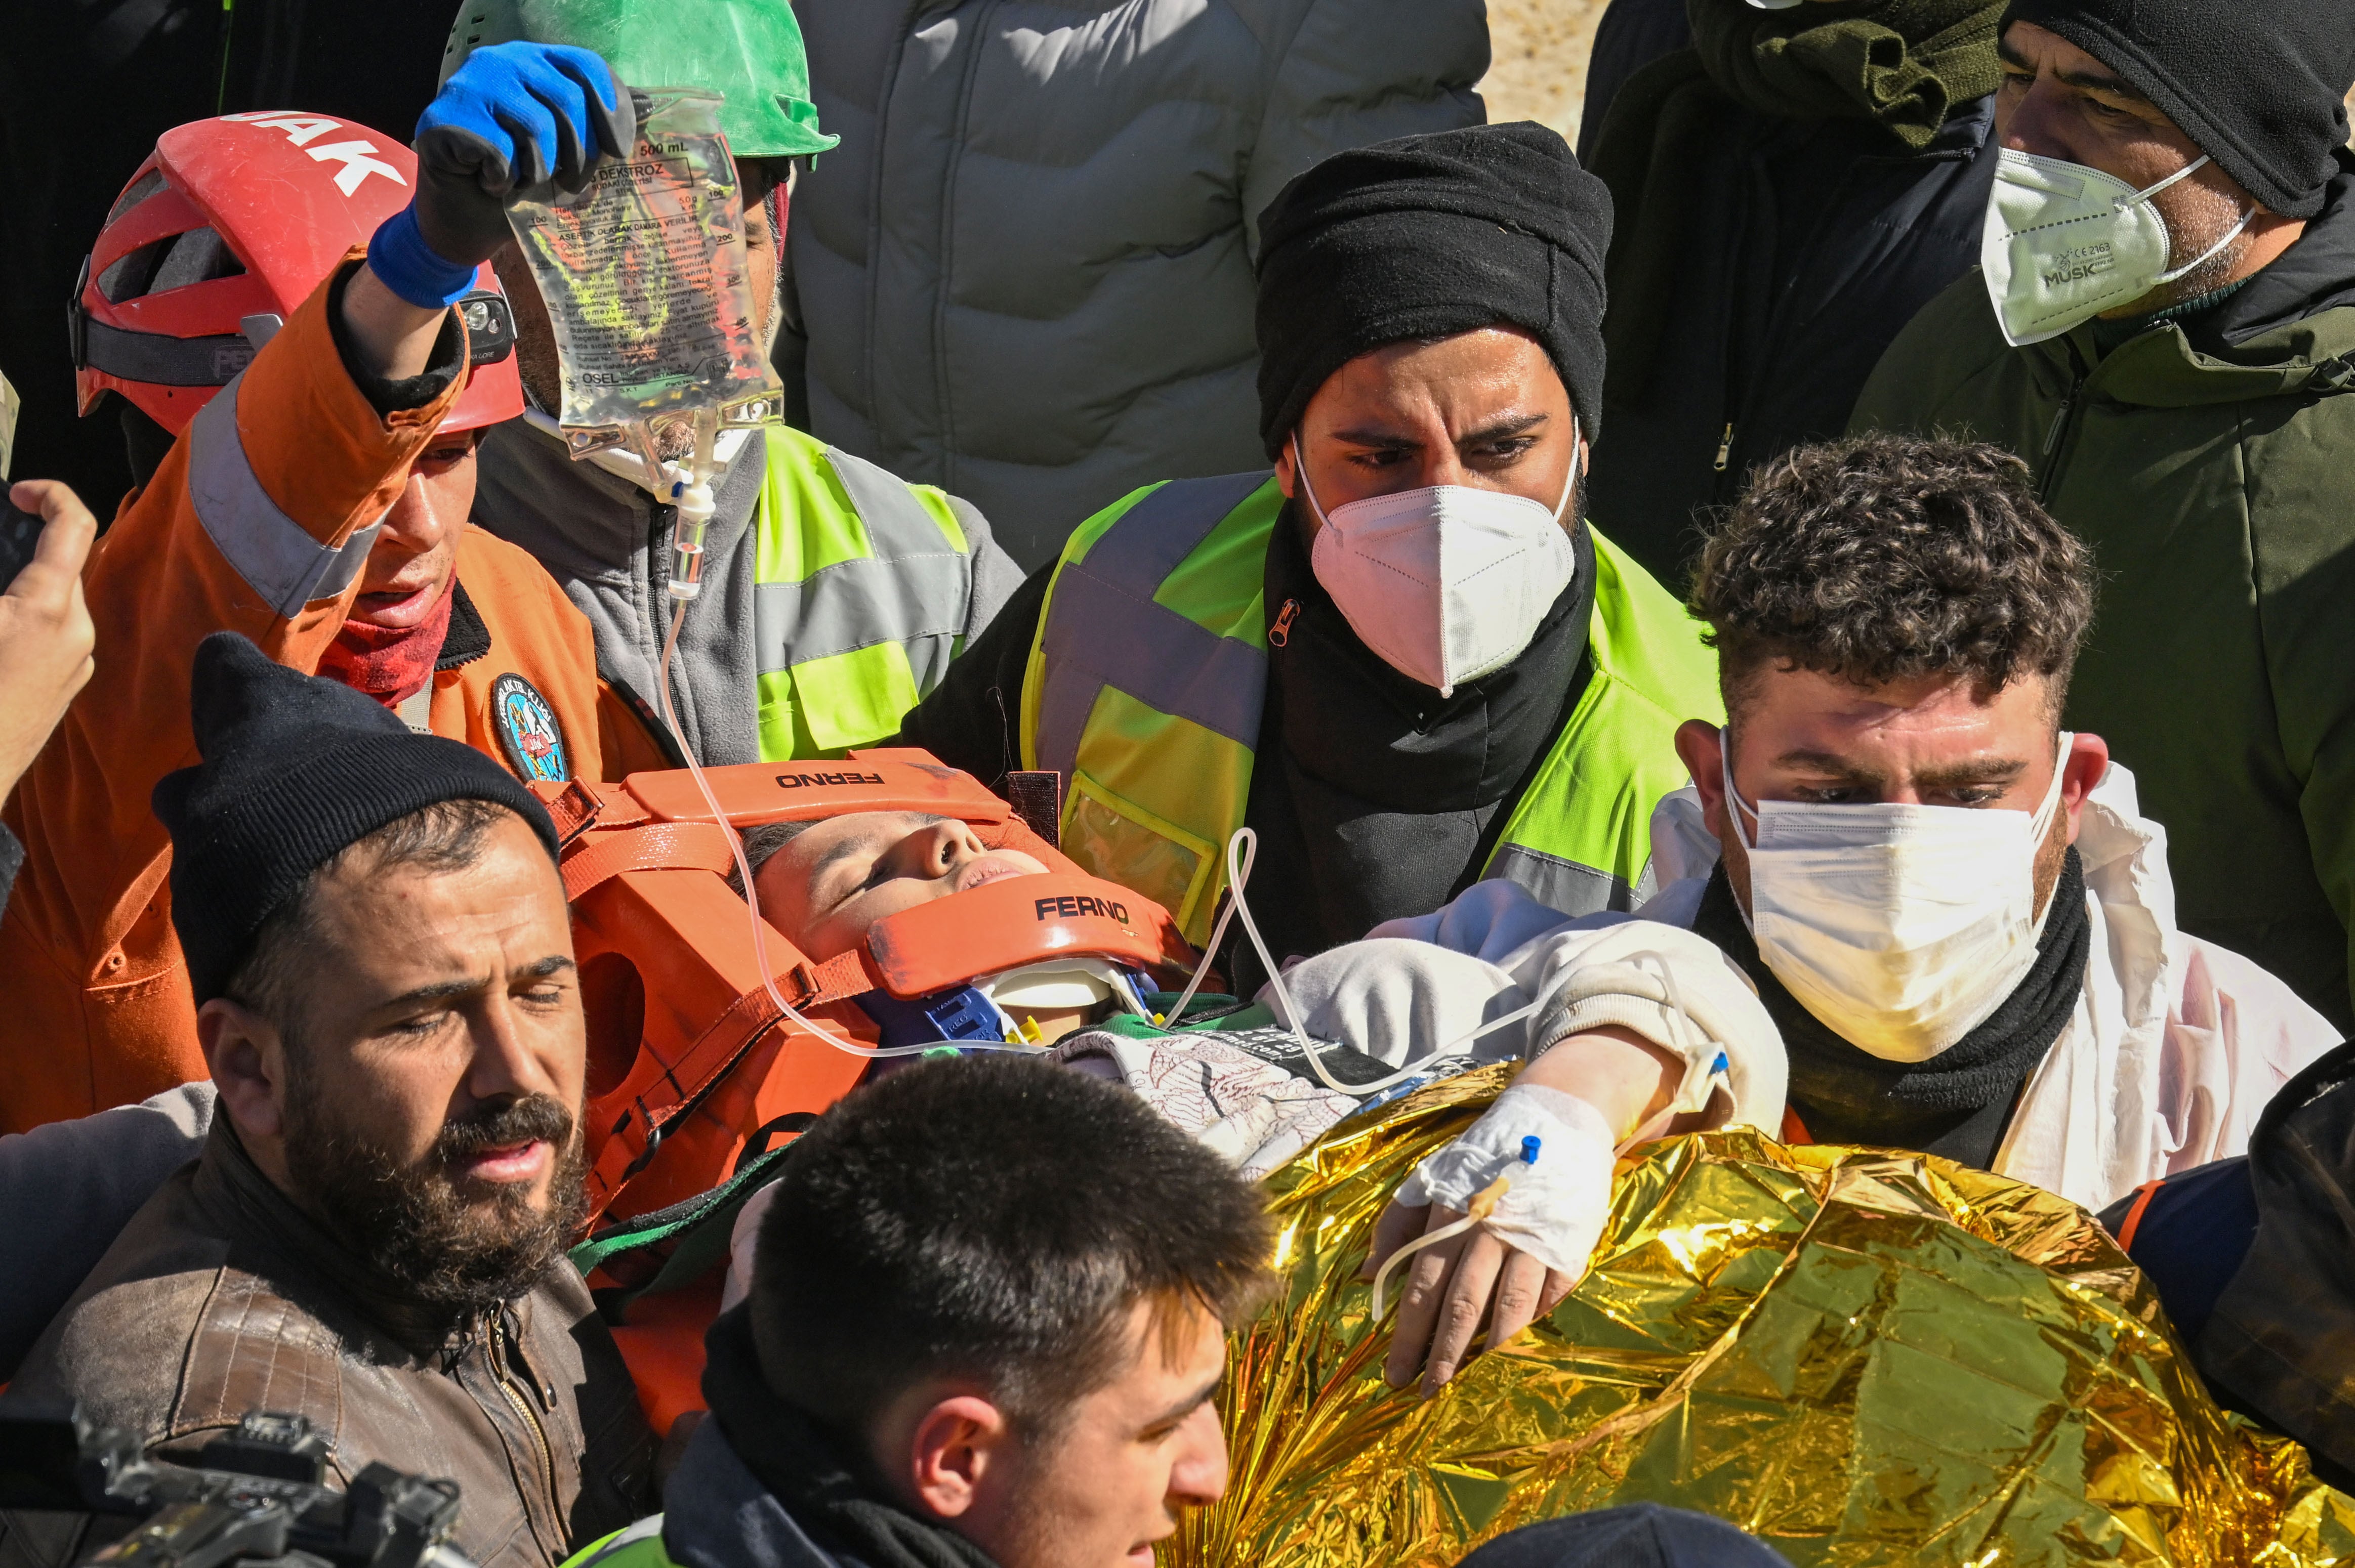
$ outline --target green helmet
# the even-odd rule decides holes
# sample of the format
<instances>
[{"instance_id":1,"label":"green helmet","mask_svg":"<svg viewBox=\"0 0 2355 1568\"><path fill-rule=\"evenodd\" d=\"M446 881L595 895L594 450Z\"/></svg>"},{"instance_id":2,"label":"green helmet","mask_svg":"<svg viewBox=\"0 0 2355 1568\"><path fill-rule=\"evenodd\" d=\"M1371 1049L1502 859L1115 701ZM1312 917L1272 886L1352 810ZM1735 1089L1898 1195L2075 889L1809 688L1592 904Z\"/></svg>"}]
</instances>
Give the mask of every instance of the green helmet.
<instances>
[{"instance_id":1,"label":"green helmet","mask_svg":"<svg viewBox=\"0 0 2355 1568\"><path fill-rule=\"evenodd\" d=\"M776 158L813 154L834 148L840 138L822 133L810 91L804 39L787 0L468 0L454 21L440 72L444 83L475 48L517 40L588 48L603 57L619 79L634 87L696 86L724 91L720 125L735 157Z\"/></svg>"}]
</instances>

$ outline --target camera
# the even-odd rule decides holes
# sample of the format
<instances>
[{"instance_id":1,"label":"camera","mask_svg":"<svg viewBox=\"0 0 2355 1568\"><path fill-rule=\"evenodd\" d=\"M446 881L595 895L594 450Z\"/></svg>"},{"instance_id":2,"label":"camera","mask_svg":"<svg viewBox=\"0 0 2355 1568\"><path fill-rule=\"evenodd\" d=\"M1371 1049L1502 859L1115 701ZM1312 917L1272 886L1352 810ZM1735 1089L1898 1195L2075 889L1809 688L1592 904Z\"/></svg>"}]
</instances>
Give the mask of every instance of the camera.
<instances>
[{"instance_id":1,"label":"camera","mask_svg":"<svg viewBox=\"0 0 2355 1568\"><path fill-rule=\"evenodd\" d=\"M379 1462L369 1463L343 1492L325 1484L329 1445L304 1416L256 1412L199 1450L192 1466L149 1458L131 1434L86 1422L76 1410L0 1402L0 1510L88 1514L127 1524L129 1529L91 1532L106 1540L80 1561L118 1568L474 1568L448 1542L461 1507L456 1482L409 1475Z\"/></svg>"}]
</instances>

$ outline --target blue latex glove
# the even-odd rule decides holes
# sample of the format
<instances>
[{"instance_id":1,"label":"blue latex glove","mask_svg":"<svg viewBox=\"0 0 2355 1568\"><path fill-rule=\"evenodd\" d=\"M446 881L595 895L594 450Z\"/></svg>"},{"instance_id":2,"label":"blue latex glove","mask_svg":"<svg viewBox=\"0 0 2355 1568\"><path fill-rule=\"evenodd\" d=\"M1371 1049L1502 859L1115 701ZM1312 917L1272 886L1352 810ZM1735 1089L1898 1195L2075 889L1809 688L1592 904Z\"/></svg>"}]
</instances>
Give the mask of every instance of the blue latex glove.
<instances>
[{"instance_id":1,"label":"blue latex glove","mask_svg":"<svg viewBox=\"0 0 2355 1568\"><path fill-rule=\"evenodd\" d=\"M505 207L516 196L581 191L601 156L624 156L635 144L637 108L632 96L594 52L576 48L517 42L477 49L442 88L417 124L420 184L409 207L381 227L369 249L370 267L393 291L419 305L450 303L467 291L476 266L496 252L511 236Z\"/></svg>"}]
</instances>

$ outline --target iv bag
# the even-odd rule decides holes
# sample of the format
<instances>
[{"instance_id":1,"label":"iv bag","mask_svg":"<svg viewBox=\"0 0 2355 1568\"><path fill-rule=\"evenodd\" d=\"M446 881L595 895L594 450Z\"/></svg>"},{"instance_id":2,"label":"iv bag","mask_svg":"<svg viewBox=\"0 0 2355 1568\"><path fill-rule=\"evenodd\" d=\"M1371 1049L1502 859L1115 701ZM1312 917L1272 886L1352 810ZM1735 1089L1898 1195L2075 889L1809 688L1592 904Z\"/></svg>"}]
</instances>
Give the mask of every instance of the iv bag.
<instances>
[{"instance_id":1,"label":"iv bag","mask_svg":"<svg viewBox=\"0 0 2355 1568\"><path fill-rule=\"evenodd\" d=\"M513 202L508 217L548 308L560 360L562 405L557 417L574 458L625 444L650 457L655 436L665 426L709 421L747 426L776 418L783 394L755 323L740 185L717 116L723 96L694 88L636 89L642 104L637 144L628 161L602 160L579 195Z\"/></svg>"}]
</instances>

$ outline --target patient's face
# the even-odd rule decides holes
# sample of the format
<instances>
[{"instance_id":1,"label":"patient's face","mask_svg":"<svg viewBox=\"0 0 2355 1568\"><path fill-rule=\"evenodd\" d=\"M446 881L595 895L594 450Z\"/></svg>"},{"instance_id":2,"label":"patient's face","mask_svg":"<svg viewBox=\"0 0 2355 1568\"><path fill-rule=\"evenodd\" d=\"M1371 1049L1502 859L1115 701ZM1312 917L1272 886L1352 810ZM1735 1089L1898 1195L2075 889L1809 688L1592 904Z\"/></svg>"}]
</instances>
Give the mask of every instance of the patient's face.
<instances>
[{"instance_id":1,"label":"patient's face","mask_svg":"<svg viewBox=\"0 0 2355 1568\"><path fill-rule=\"evenodd\" d=\"M806 830L770 858L754 881L762 914L813 959L822 960L856 948L875 921L919 904L975 888L1003 876L1045 874L1047 866L1018 850L989 850L962 821L903 812L858 812L826 821Z\"/></svg>"}]
</instances>

